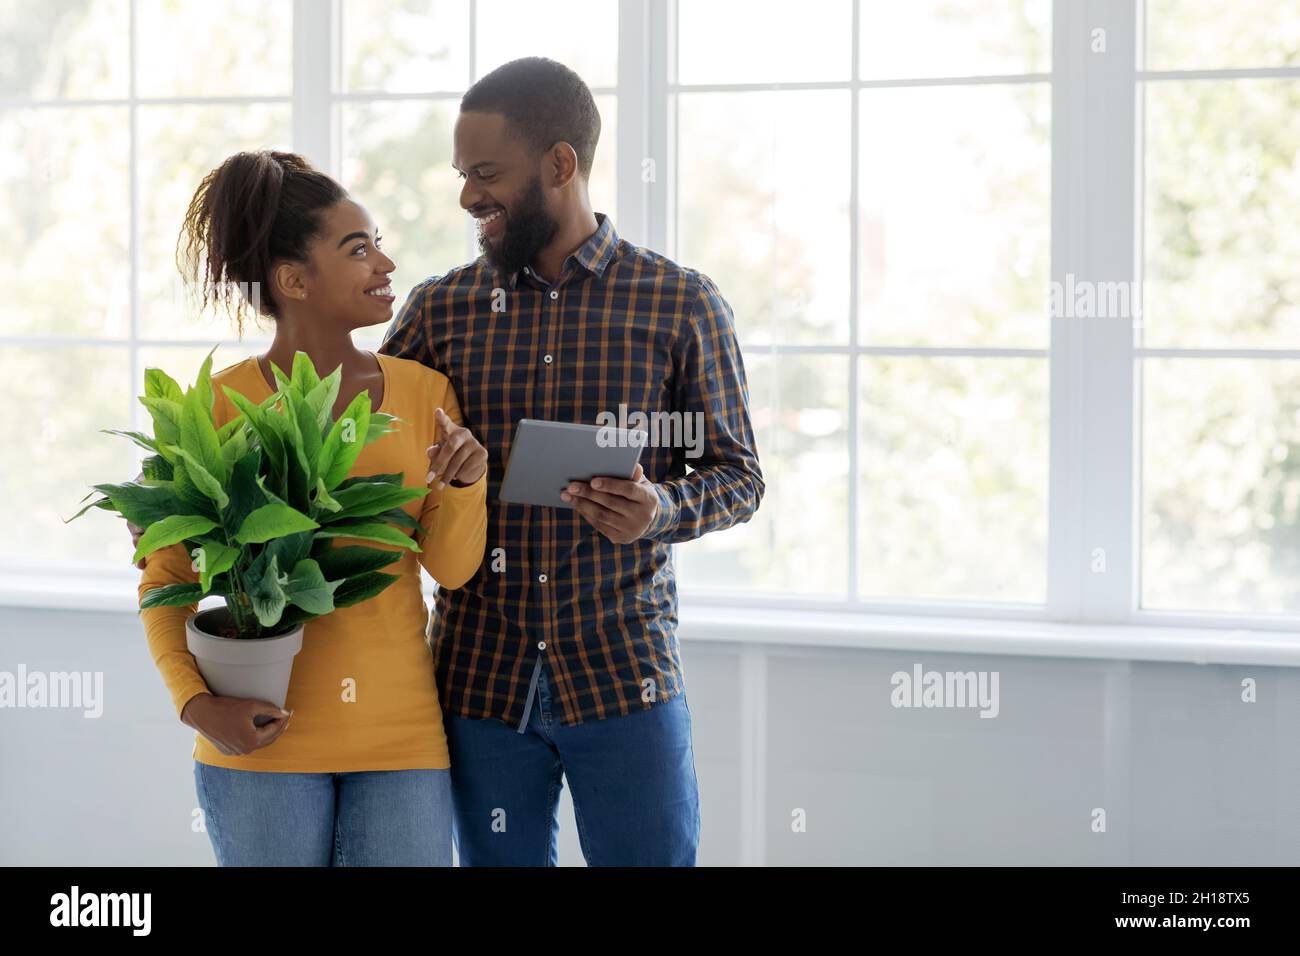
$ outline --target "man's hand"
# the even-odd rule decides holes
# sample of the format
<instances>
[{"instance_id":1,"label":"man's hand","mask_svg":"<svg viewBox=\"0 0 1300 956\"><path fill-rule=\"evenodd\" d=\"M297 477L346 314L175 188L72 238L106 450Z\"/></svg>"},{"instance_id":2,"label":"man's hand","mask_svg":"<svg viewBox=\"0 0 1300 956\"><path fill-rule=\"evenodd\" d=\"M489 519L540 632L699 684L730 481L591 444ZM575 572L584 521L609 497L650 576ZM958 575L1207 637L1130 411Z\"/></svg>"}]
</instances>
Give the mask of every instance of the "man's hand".
<instances>
[{"instance_id":1,"label":"man's hand","mask_svg":"<svg viewBox=\"0 0 1300 956\"><path fill-rule=\"evenodd\" d=\"M652 483L645 478L642 466L638 463L630 480L602 477L593 478L590 482L571 482L560 496L563 501L572 503L581 516L598 531L614 543L626 544L640 539L657 516L659 500Z\"/></svg>"},{"instance_id":2,"label":"man's hand","mask_svg":"<svg viewBox=\"0 0 1300 956\"><path fill-rule=\"evenodd\" d=\"M439 442L429 447L427 453L430 460L430 469L426 481L431 483L436 480L440 489L450 482L466 485L474 484L486 471L488 456L487 451L467 428L455 424L443 409L439 408L434 412L439 429Z\"/></svg>"}]
</instances>

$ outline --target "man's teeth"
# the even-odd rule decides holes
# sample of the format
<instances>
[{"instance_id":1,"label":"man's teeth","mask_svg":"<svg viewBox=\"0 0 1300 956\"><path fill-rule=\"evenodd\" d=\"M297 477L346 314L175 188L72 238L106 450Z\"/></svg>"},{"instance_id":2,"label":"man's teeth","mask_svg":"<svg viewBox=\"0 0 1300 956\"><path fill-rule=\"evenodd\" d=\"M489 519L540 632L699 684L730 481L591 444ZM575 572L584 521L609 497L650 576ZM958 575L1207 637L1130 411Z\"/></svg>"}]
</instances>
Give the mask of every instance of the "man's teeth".
<instances>
[{"instance_id":1,"label":"man's teeth","mask_svg":"<svg viewBox=\"0 0 1300 956\"><path fill-rule=\"evenodd\" d=\"M378 296L387 296L392 295L392 289L391 284L383 287L366 292L367 295Z\"/></svg>"},{"instance_id":2,"label":"man's teeth","mask_svg":"<svg viewBox=\"0 0 1300 956\"><path fill-rule=\"evenodd\" d=\"M496 211L479 219L480 226L485 226L498 218L502 215L503 210L496 210Z\"/></svg>"}]
</instances>

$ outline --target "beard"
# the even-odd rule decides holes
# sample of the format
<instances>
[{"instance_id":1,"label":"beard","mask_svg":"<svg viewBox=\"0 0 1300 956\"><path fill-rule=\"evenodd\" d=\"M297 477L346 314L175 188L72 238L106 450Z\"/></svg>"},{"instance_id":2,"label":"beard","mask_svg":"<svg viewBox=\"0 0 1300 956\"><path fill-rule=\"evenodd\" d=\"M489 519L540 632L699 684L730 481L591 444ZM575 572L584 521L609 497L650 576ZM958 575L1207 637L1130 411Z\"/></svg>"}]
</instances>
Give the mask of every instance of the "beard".
<instances>
[{"instance_id":1,"label":"beard","mask_svg":"<svg viewBox=\"0 0 1300 956\"><path fill-rule=\"evenodd\" d=\"M559 224L546 210L540 177L535 175L524 194L513 207L506 210L505 232L495 244L491 243L480 233L478 243L480 251L491 265L506 276L514 275L530 263L558 232Z\"/></svg>"}]
</instances>

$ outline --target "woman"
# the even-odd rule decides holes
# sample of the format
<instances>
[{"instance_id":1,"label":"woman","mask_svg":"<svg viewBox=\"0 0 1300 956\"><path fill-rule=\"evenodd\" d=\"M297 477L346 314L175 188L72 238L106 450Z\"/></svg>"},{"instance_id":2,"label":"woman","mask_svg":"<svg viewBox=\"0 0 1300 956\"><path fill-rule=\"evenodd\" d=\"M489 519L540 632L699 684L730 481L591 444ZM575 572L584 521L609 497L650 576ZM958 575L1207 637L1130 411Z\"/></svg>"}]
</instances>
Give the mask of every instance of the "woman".
<instances>
[{"instance_id":1,"label":"woman","mask_svg":"<svg viewBox=\"0 0 1300 956\"><path fill-rule=\"evenodd\" d=\"M388 279L394 268L369 215L337 183L295 154L266 151L233 155L205 178L191 201L181 234L182 268L207 302L225 305L239 322L243 295L276 324L269 350L213 375L217 426L236 416L222 385L260 402L274 392L272 364L288 371L295 351L306 351L321 374L343 368L335 416L364 388L376 409L397 416L396 429L364 448L350 475L404 473L407 486L426 478L429 494L405 507L425 528L421 554L408 550L388 569L400 578L375 598L307 622L301 651L295 659L285 710L263 701L214 696L208 691L186 646L185 621L194 608L153 608L142 612L149 645L182 721L197 731L194 753L196 787L205 825L219 865L451 865L449 760L425 629L428 616L420 587L420 564L444 587L459 587L482 563L486 528L486 451L461 424L458 401L446 376L416 363L356 349L350 332L391 320L394 295ZM197 578L182 545L147 557L140 590Z\"/></svg>"}]
</instances>

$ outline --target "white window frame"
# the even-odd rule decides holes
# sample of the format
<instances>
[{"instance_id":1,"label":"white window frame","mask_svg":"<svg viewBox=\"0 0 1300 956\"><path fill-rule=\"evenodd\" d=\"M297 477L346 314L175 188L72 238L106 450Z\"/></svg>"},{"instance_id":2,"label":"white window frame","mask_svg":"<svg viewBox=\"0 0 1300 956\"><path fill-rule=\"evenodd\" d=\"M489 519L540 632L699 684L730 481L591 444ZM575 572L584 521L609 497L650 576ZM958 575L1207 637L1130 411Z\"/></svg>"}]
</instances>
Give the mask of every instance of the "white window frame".
<instances>
[{"instance_id":1,"label":"white window frame","mask_svg":"<svg viewBox=\"0 0 1300 956\"><path fill-rule=\"evenodd\" d=\"M1245 632L1300 632L1300 615L1154 611L1139 607L1140 358L1149 357L1299 358L1300 350L1138 348L1128 322L1052 318L1049 349L887 348L860 344L856 311L857 292L859 93L864 87L1045 81L1051 88L1051 279L1064 283L1066 274L1098 281L1136 281L1141 252L1141 164L1140 105L1145 83L1169 79L1300 76L1300 68L1150 72L1140 70L1141 0L1053 0L1051 73L900 82L858 79L860 0L852 2L852 75L846 83L722 85L726 89L849 89L851 97L850 288L848 345L762 347L761 352L852 355L849 380L849 595L846 601L695 593L683 582L684 602L701 609L701 620L733 623L738 602L780 622L820 613L825 634L860 634L877 626L899 634L902 621L927 622L931 633L957 635L968 620L975 634L1046 635L1053 624L1123 625L1131 647L1142 643L1139 628L1206 629L1228 641ZM872 354L996 356L1027 355L1048 361L1051 399L1046 602L1040 605L940 600L870 600L857 597L858 356ZM676 245L673 91L714 88L675 85L676 0L619 0L617 87L592 90L618 96L618 230L626 239L671 254ZM0 335L0 344L128 348L132 383L139 382L141 347L195 343L140 338L138 301L139 197L136 115L141 104L292 102L293 147L337 177L341 164L340 103L459 98L461 91L391 94L341 91L340 0L293 0L293 89L290 97L228 97L140 98L135 87L136 0L130 0L130 86L127 100L93 101L130 107L130 332L126 340ZM68 606L69 578L21 579L21 569L5 567L11 583L0 585L0 603ZM80 580L84 607L117 606L111 597L136 574L87 570ZM475 74L476 0L469 0L470 76ZM0 102L0 108L84 105L82 101ZM1092 54L1089 40L1096 29L1106 30L1106 55ZM656 179L643 182L640 158L656 160ZM1105 573L1091 571L1096 547L1105 551ZM466 254L472 254L472 234L466 222Z\"/></svg>"}]
</instances>

